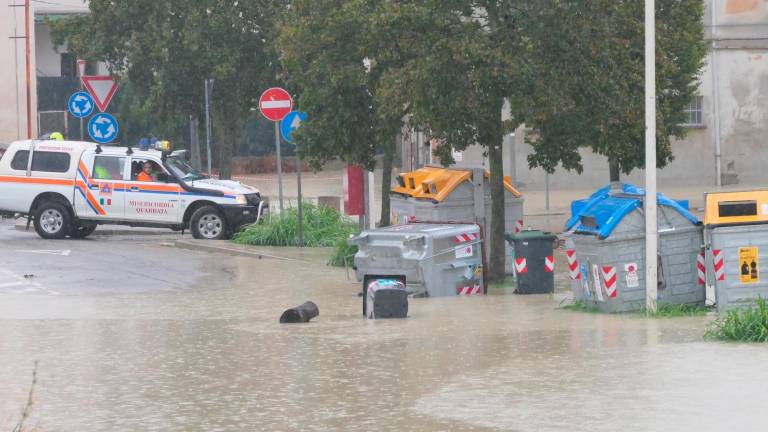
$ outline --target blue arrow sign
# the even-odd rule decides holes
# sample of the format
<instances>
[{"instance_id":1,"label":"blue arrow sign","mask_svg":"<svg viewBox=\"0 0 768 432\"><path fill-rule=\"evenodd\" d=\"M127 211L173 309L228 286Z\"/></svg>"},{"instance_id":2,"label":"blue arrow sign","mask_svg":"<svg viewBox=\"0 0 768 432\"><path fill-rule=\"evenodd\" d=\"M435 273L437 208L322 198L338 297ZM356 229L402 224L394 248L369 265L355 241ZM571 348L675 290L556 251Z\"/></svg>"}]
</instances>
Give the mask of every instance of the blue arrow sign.
<instances>
[{"instance_id":1,"label":"blue arrow sign","mask_svg":"<svg viewBox=\"0 0 768 432\"><path fill-rule=\"evenodd\" d=\"M91 138L96 142L102 144L108 143L115 139L119 131L118 121L112 115L105 113L99 113L91 118L88 124L88 131Z\"/></svg>"},{"instance_id":2,"label":"blue arrow sign","mask_svg":"<svg viewBox=\"0 0 768 432\"><path fill-rule=\"evenodd\" d=\"M95 105L93 98L86 92L81 91L73 94L69 97L68 107L73 116L77 118L82 118L92 114Z\"/></svg>"},{"instance_id":3,"label":"blue arrow sign","mask_svg":"<svg viewBox=\"0 0 768 432\"><path fill-rule=\"evenodd\" d=\"M292 111L284 117L280 124L280 131L283 138L288 142L292 142L291 133L296 130L307 117L307 112Z\"/></svg>"}]
</instances>

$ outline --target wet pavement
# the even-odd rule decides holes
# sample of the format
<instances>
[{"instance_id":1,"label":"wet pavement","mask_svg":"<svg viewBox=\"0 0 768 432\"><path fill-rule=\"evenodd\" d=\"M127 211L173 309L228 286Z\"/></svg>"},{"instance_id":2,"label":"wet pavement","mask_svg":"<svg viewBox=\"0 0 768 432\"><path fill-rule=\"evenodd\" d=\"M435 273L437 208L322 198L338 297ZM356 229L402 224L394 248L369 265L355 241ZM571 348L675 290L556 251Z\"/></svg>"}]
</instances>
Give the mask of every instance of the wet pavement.
<instances>
[{"instance_id":1,"label":"wet pavement","mask_svg":"<svg viewBox=\"0 0 768 432\"><path fill-rule=\"evenodd\" d=\"M39 431L358 431L379 430L408 431L660 431L764 430L768 425L768 413L764 411L768 346L703 342L702 334L711 317L660 319L578 313L557 309L568 294L519 296L496 290L486 297L411 299L408 320L363 321L357 284L347 280L346 271L325 266L327 250L292 251L292 260L259 259L170 248L164 236L137 238L126 236L100 237L82 241L44 241L0 223L0 430L9 428L20 412L28 391L34 361L39 361L35 401L29 425ZM320 316L307 325L278 325L282 310L308 300L318 303Z\"/></svg>"}]
</instances>

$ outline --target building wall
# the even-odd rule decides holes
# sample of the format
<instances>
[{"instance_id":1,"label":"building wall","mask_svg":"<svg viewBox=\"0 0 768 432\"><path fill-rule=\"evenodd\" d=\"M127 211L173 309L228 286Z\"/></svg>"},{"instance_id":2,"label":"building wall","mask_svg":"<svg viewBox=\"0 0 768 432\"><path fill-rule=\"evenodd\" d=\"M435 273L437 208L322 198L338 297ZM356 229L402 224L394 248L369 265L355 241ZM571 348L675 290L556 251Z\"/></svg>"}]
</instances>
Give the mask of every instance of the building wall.
<instances>
[{"instance_id":1,"label":"building wall","mask_svg":"<svg viewBox=\"0 0 768 432\"><path fill-rule=\"evenodd\" d=\"M44 22L39 22L35 24L35 33L36 37L35 52L37 63L36 71L38 76L49 77L56 77L61 76L61 56L60 52L56 52L51 41L50 30L49 25ZM60 49L61 52L66 52L66 49Z\"/></svg>"},{"instance_id":2,"label":"building wall","mask_svg":"<svg viewBox=\"0 0 768 432\"><path fill-rule=\"evenodd\" d=\"M0 116L0 143L6 143L19 139L27 139L27 106L25 52L25 39L13 37L25 36L24 7L10 7L15 4L23 4L23 1L5 0L0 0L0 59ZM32 136L36 136L37 132L36 119L36 82L34 48L35 40L34 36L33 11L30 11L30 41L32 54L30 60L31 116Z\"/></svg>"}]
</instances>

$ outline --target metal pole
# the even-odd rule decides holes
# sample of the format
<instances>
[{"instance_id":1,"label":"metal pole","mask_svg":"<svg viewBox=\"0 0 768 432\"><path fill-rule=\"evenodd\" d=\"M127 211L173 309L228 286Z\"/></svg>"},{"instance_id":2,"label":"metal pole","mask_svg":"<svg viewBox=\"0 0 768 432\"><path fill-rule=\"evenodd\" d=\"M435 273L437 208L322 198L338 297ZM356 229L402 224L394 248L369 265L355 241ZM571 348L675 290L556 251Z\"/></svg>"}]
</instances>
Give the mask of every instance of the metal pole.
<instances>
[{"instance_id":1,"label":"metal pole","mask_svg":"<svg viewBox=\"0 0 768 432\"><path fill-rule=\"evenodd\" d=\"M719 109L720 105L719 96L718 78L717 57L717 51L715 34L716 18L716 5L712 4L710 7L711 13L711 25L710 36L712 40L711 64L712 72L713 106L712 112L714 124L715 158L715 162L716 186L722 186L722 168L721 151L720 122L720 114Z\"/></svg>"},{"instance_id":2,"label":"metal pole","mask_svg":"<svg viewBox=\"0 0 768 432\"><path fill-rule=\"evenodd\" d=\"M284 208L283 200L282 169L281 149L280 142L279 122L274 122L275 134L276 155L277 159L278 188L279 200L279 204L280 214L283 214Z\"/></svg>"},{"instance_id":3,"label":"metal pole","mask_svg":"<svg viewBox=\"0 0 768 432\"><path fill-rule=\"evenodd\" d=\"M301 168L301 159L299 155L298 149L298 145L296 145L295 150L296 163L297 177L297 191L298 199L297 206L298 228L298 246L303 248L304 244L303 221L302 212Z\"/></svg>"},{"instance_id":4,"label":"metal pole","mask_svg":"<svg viewBox=\"0 0 768 432\"><path fill-rule=\"evenodd\" d=\"M550 210L550 190L549 173L545 171L545 209L548 214Z\"/></svg>"},{"instance_id":5,"label":"metal pole","mask_svg":"<svg viewBox=\"0 0 768 432\"><path fill-rule=\"evenodd\" d=\"M17 139L21 139L21 133L19 97L18 54L18 45L16 39L20 38L17 33L18 23L16 12L15 5L10 5L13 9L14 31L13 41L14 43L14 70L16 97L15 101L16 111L15 115L16 117L17 135Z\"/></svg>"},{"instance_id":6,"label":"metal pole","mask_svg":"<svg viewBox=\"0 0 768 432\"><path fill-rule=\"evenodd\" d=\"M206 79L204 83L205 85L205 106L206 128L207 171L209 175L212 175L211 137L211 125L209 107L209 79Z\"/></svg>"},{"instance_id":7,"label":"metal pole","mask_svg":"<svg viewBox=\"0 0 768 432\"><path fill-rule=\"evenodd\" d=\"M645 0L645 120L646 124L645 137L645 156L646 190L645 201L646 247L645 262L646 306L649 311L656 311L657 287L657 251L658 245L656 187L656 111L655 100L656 87L655 36L655 0Z\"/></svg>"},{"instance_id":8,"label":"metal pole","mask_svg":"<svg viewBox=\"0 0 768 432\"><path fill-rule=\"evenodd\" d=\"M31 58L30 35L30 0L26 0L24 5L25 13L25 54L26 76L26 102L27 124L27 131L28 139L33 139L32 128L31 97Z\"/></svg>"}]
</instances>

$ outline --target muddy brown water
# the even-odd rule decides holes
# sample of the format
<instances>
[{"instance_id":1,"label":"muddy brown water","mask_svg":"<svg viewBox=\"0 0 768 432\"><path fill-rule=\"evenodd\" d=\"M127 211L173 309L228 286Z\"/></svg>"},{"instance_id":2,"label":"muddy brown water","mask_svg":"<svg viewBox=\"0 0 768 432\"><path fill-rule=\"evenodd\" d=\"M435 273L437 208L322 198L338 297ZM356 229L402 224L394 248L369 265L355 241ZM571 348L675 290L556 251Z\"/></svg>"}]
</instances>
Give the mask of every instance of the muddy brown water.
<instances>
[{"instance_id":1,"label":"muddy brown water","mask_svg":"<svg viewBox=\"0 0 768 432\"><path fill-rule=\"evenodd\" d=\"M702 333L711 317L663 319L588 314L559 310L558 305L567 295L562 274L557 278L560 291L556 295L518 296L503 292L469 298L411 299L409 319L370 321L362 319L357 285L347 280L344 270L325 267L323 252L304 253L299 261L259 260L193 253L201 272L190 286L181 289L71 296L7 294L0 296L0 426L9 429L21 409L29 387L33 360L39 360L39 378L30 425L40 431L491 431L616 431L688 431L765 430L767 426L768 350L765 346L703 342ZM321 315L308 325L278 325L279 313L308 299L317 302Z\"/></svg>"}]
</instances>

